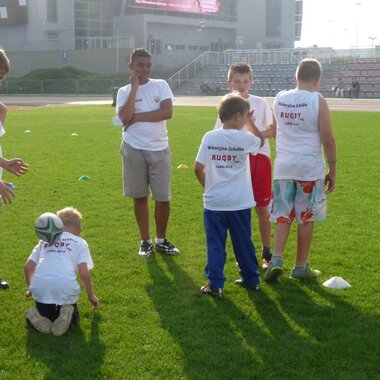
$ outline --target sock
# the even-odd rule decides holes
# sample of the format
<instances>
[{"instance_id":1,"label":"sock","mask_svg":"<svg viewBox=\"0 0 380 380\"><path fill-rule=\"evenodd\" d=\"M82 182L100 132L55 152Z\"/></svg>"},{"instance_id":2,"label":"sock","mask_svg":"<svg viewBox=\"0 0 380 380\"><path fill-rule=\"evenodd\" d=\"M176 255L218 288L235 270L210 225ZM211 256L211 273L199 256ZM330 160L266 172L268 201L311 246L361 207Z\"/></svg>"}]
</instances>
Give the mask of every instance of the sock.
<instances>
[{"instance_id":1,"label":"sock","mask_svg":"<svg viewBox=\"0 0 380 380\"><path fill-rule=\"evenodd\" d=\"M146 240L141 240L141 244L145 241L149 243L150 244L152 244L152 240L150 238Z\"/></svg>"},{"instance_id":2,"label":"sock","mask_svg":"<svg viewBox=\"0 0 380 380\"><path fill-rule=\"evenodd\" d=\"M271 248L263 245L262 248L262 258L270 259L272 256Z\"/></svg>"},{"instance_id":3,"label":"sock","mask_svg":"<svg viewBox=\"0 0 380 380\"><path fill-rule=\"evenodd\" d=\"M304 271L306 269L307 263L306 263L302 266L294 266L294 269L301 271L302 269Z\"/></svg>"},{"instance_id":4,"label":"sock","mask_svg":"<svg viewBox=\"0 0 380 380\"><path fill-rule=\"evenodd\" d=\"M276 264L279 265L283 265L283 260L282 256L276 255L272 255L271 262Z\"/></svg>"},{"instance_id":5,"label":"sock","mask_svg":"<svg viewBox=\"0 0 380 380\"><path fill-rule=\"evenodd\" d=\"M165 238L156 238L155 240L156 244L160 244L164 242Z\"/></svg>"}]
</instances>

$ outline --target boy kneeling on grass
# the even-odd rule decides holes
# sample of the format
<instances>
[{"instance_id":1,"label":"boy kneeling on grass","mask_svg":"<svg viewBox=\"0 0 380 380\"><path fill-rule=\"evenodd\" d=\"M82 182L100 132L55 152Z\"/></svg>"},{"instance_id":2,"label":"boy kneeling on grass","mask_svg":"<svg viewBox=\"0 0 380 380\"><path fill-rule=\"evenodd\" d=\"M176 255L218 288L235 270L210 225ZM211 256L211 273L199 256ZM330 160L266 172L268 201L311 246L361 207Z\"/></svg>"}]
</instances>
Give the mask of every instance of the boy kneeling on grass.
<instances>
[{"instance_id":1,"label":"boy kneeling on grass","mask_svg":"<svg viewBox=\"0 0 380 380\"><path fill-rule=\"evenodd\" d=\"M25 278L29 289L29 293L36 302L36 307L28 308L26 316L28 325L43 333L51 333L57 336L63 335L69 329L70 325L75 325L79 318L77 303L79 297L80 289L76 275L76 268L82 281L93 309L98 309L100 300L94 294L91 277L89 272L94 266L87 243L84 239L80 238L82 214L74 208L68 207L56 212L64 226L64 231L56 241L50 243L40 240L33 250L24 267Z\"/></svg>"},{"instance_id":2,"label":"boy kneeling on grass","mask_svg":"<svg viewBox=\"0 0 380 380\"><path fill-rule=\"evenodd\" d=\"M255 205L250 174L248 153L256 154L264 143L264 141L260 132L252 122L251 128L257 136L242 129L248 123L250 106L248 102L235 92L223 97L219 107L219 117L223 124L222 128L207 132L204 136L196 158L195 167L195 173L204 190L204 221L206 234L207 254L207 261L205 272L208 282L200 289L203 294L221 297L225 281L224 268L226 257L226 245L227 231L229 231L236 259L239 264L241 279L235 280L235 284L247 288L259 290L259 281L258 264L255 254L255 248L251 239L251 210Z\"/></svg>"}]
</instances>

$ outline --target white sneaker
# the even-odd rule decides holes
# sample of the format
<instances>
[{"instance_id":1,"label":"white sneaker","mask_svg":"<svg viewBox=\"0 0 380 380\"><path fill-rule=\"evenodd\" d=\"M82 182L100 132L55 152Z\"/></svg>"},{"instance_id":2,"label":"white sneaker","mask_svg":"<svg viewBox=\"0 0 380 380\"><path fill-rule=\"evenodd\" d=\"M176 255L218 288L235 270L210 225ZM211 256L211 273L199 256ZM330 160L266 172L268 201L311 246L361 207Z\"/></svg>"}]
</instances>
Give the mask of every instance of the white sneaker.
<instances>
[{"instance_id":1,"label":"white sneaker","mask_svg":"<svg viewBox=\"0 0 380 380\"><path fill-rule=\"evenodd\" d=\"M51 332L52 324L52 322L47 318L40 315L36 307L32 307L27 310L26 317L30 324L37 330L42 333L47 333L47 334Z\"/></svg>"},{"instance_id":2,"label":"white sneaker","mask_svg":"<svg viewBox=\"0 0 380 380\"><path fill-rule=\"evenodd\" d=\"M60 309L60 314L58 318L52 323L51 331L53 335L58 336L60 336L67 332L70 326L72 317L74 311L74 307L71 305L62 305Z\"/></svg>"}]
</instances>

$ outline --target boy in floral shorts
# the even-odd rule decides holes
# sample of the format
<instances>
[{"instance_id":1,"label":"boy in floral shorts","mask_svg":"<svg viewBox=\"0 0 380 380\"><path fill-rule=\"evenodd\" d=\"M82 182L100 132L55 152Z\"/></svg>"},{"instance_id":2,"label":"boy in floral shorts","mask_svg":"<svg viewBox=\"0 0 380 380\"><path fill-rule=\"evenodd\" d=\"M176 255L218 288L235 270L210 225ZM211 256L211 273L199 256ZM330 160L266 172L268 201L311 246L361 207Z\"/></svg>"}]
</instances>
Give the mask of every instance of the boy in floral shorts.
<instances>
[{"instance_id":1,"label":"boy in floral shorts","mask_svg":"<svg viewBox=\"0 0 380 380\"><path fill-rule=\"evenodd\" d=\"M273 108L277 123L276 148L276 159L274 165L274 195L271 213L271 221L275 223L275 238L273 255L263 280L274 283L283 272L283 252L294 218L298 224L296 261L290 277L296 279L309 279L320 275L320 271L311 269L308 263L308 255L312 240L314 222L326 220L326 194L334 191L336 174L336 147L332 127L329 109L326 101L318 91L321 75L321 64L316 60L306 58L299 63L296 73L297 88L287 91L282 91L276 96ZM329 169L326 175L322 149L325 154Z\"/></svg>"}]
</instances>

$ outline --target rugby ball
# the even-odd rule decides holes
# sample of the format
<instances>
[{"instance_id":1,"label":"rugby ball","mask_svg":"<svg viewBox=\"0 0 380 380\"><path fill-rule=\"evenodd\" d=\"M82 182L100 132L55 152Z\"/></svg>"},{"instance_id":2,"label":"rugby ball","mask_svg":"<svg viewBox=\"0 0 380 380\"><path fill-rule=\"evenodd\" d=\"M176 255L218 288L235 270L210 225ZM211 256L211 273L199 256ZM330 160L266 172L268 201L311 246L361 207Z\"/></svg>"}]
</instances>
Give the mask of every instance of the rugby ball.
<instances>
[{"instance_id":1,"label":"rugby ball","mask_svg":"<svg viewBox=\"0 0 380 380\"><path fill-rule=\"evenodd\" d=\"M46 242L51 243L59 238L63 231L63 223L61 219L55 214L50 212L46 212L39 216L36 220L34 224L34 228L36 233L39 238Z\"/></svg>"}]
</instances>

